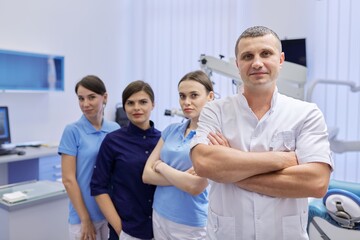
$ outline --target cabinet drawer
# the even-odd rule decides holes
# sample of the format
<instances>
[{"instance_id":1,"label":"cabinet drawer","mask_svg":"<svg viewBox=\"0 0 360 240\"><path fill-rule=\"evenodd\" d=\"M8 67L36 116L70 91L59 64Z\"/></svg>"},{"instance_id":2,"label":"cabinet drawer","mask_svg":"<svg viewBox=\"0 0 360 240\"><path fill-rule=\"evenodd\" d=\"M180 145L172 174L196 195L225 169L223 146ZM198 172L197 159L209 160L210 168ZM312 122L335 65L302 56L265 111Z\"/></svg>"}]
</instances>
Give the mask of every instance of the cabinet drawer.
<instances>
[{"instance_id":1,"label":"cabinet drawer","mask_svg":"<svg viewBox=\"0 0 360 240\"><path fill-rule=\"evenodd\" d=\"M60 156L56 155L57 156L44 157L39 159L39 180L46 180L55 181L60 178L61 178L61 160Z\"/></svg>"}]
</instances>

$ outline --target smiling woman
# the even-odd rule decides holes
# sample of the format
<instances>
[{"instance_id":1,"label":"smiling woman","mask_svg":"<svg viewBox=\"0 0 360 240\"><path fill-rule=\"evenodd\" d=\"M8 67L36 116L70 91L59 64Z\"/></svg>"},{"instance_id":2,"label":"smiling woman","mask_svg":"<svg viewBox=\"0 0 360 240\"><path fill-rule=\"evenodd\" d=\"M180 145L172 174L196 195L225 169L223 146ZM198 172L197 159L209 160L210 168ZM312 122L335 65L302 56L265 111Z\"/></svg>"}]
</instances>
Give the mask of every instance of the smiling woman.
<instances>
[{"instance_id":1,"label":"smiling woman","mask_svg":"<svg viewBox=\"0 0 360 240\"><path fill-rule=\"evenodd\" d=\"M85 116L92 124L98 131L101 127L104 110L107 102L107 93L104 85L99 80L96 76L88 76L78 83L75 88L75 92L77 93L80 107L82 111Z\"/></svg>"},{"instance_id":2,"label":"smiling woman","mask_svg":"<svg viewBox=\"0 0 360 240\"><path fill-rule=\"evenodd\" d=\"M89 75L80 80L75 87L75 92L78 98L80 108L83 113L82 117L76 122L66 126L62 136L58 151L61 155L62 167L62 179L70 200L69 225L70 240L75 239L84 239L85 236L91 239L99 239L103 240L107 239L108 233L107 223L104 216L101 213L94 199L90 194L90 181L93 167L94 167L99 147L106 134L120 127L117 123L108 121L103 118L103 112L108 97L105 86L102 80L96 76Z\"/></svg>"},{"instance_id":3,"label":"smiling woman","mask_svg":"<svg viewBox=\"0 0 360 240\"><path fill-rule=\"evenodd\" d=\"M109 239L113 240L123 239L128 239L129 235L134 239L153 239L152 220L152 203L155 186L143 183L142 178L142 174L145 163L148 157L151 153L160 137L160 131L154 128L154 123L149 119L154 106L154 94L151 86L147 83L139 80L131 83L124 89L122 96L123 107L129 120L128 125L107 135L101 145L94 170L91 182L91 193L95 198L111 227Z\"/></svg>"},{"instance_id":4,"label":"smiling woman","mask_svg":"<svg viewBox=\"0 0 360 240\"><path fill-rule=\"evenodd\" d=\"M145 130L146 129L150 127L149 119L150 117L151 112L154 108L154 104L149 97L149 96L145 91L141 91L136 93L135 93L128 98L125 103L125 108L127 116L129 120L140 128Z\"/></svg>"}]
</instances>

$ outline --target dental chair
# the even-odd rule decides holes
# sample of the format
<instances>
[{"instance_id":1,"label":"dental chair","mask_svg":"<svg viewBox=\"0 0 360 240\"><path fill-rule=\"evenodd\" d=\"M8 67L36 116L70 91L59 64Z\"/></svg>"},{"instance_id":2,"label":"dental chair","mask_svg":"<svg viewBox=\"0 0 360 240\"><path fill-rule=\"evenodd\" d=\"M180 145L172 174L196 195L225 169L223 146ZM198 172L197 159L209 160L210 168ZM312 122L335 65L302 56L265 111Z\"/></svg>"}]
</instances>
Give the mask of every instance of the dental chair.
<instances>
[{"instance_id":1,"label":"dental chair","mask_svg":"<svg viewBox=\"0 0 360 240\"><path fill-rule=\"evenodd\" d=\"M309 201L309 208L308 231L310 240L360 240L360 183L355 183L336 180L332 179L329 184L328 193L321 199L313 199ZM337 139L338 128L329 128L329 139L331 150L335 153L341 153L353 151L360 152L360 141L346 141ZM319 80L314 82L310 86L307 93L307 101L311 102L312 92L317 84L323 84L344 85L349 86L352 92L356 92L360 91L360 87L355 85L353 82L326 80Z\"/></svg>"},{"instance_id":2,"label":"dental chair","mask_svg":"<svg viewBox=\"0 0 360 240\"><path fill-rule=\"evenodd\" d=\"M309 207L309 212L308 231L310 240L360 240L360 184L335 180L330 180L329 189L323 199L316 199L310 200Z\"/></svg>"}]
</instances>

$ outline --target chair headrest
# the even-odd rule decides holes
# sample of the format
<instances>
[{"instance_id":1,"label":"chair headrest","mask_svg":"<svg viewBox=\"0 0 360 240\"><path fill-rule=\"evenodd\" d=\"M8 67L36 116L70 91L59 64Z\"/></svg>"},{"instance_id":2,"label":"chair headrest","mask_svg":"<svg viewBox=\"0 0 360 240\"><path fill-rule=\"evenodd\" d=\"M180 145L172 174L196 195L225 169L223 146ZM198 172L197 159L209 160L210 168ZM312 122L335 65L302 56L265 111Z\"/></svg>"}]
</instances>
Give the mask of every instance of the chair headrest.
<instances>
[{"instance_id":1,"label":"chair headrest","mask_svg":"<svg viewBox=\"0 0 360 240\"><path fill-rule=\"evenodd\" d=\"M346 190L340 189L330 189L327 193L323 199L323 202L330 216L342 226L348 228L353 228L360 220L360 197L359 197L353 193Z\"/></svg>"}]
</instances>

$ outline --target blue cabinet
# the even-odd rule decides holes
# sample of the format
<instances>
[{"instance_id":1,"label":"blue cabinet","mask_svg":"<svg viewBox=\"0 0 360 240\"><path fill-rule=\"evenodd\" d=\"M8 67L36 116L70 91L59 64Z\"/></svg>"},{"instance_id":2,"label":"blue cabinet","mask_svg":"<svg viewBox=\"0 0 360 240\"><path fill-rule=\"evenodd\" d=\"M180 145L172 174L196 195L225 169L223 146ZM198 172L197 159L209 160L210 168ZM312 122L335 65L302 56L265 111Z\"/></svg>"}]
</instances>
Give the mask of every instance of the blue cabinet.
<instances>
[{"instance_id":1,"label":"blue cabinet","mask_svg":"<svg viewBox=\"0 0 360 240\"><path fill-rule=\"evenodd\" d=\"M26 91L64 91L64 57L62 56L40 54L23 52L6 50L0 50L0 90L7 91L5 90Z\"/></svg>"},{"instance_id":2,"label":"blue cabinet","mask_svg":"<svg viewBox=\"0 0 360 240\"><path fill-rule=\"evenodd\" d=\"M33 180L42 180L57 181L61 181L61 159L59 155L55 155L53 156L49 156L30 159L20 161L12 162L8 164L8 183L15 183Z\"/></svg>"},{"instance_id":3,"label":"blue cabinet","mask_svg":"<svg viewBox=\"0 0 360 240\"><path fill-rule=\"evenodd\" d=\"M0 185L15 183L33 180L42 180L57 181L61 180L61 156L57 152L57 147L43 147L35 148L29 147L23 150L27 153L23 155L15 155L17 154L0 156Z\"/></svg>"}]
</instances>

